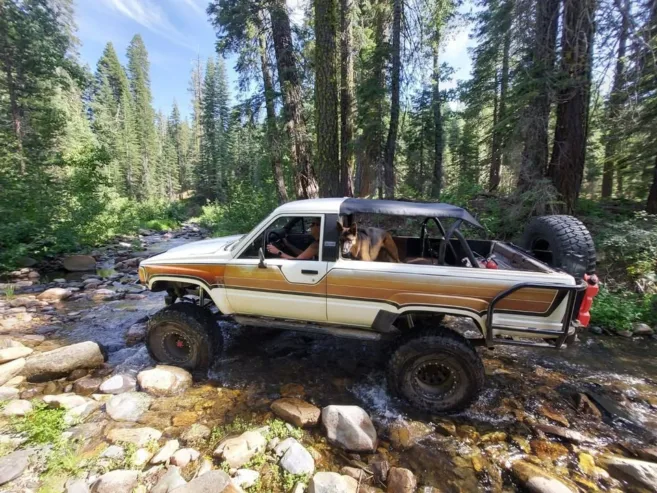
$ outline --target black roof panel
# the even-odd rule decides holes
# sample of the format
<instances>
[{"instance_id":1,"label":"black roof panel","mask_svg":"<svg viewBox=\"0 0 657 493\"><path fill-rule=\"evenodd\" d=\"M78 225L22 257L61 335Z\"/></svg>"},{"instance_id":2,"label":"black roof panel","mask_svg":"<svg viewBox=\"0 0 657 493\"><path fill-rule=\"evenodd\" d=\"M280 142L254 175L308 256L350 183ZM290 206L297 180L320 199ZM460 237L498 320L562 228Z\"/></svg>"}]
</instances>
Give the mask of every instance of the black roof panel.
<instances>
[{"instance_id":1,"label":"black roof panel","mask_svg":"<svg viewBox=\"0 0 657 493\"><path fill-rule=\"evenodd\" d=\"M405 216L412 216L446 218L454 218L461 219L477 227L482 228L480 224L467 210L453 205L442 203L427 203L390 200L362 199L358 198L347 198L341 203L339 213L342 215L349 215L355 213L364 213L381 214Z\"/></svg>"}]
</instances>

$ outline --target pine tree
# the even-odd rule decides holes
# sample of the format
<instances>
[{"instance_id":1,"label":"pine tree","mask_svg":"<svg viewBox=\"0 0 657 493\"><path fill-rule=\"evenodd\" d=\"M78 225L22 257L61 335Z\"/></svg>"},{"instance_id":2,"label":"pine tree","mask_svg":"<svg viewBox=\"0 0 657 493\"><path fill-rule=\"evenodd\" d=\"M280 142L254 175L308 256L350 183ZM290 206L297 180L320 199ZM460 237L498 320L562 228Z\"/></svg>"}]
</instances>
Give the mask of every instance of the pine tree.
<instances>
[{"instance_id":1,"label":"pine tree","mask_svg":"<svg viewBox=\"0 0 657 493\"><path fill-rule=\"evenodd\" d=\"M393 11L392 34L391 55L392 59L391 76L391 104L389 129L385 148L384 171L384 189L386 198L394 198L395 192L395 172L394 168L400 110L401 60L401 24L403 13L403 4L402 0L393 0Z\"/></svg>"},{"instance_id":2,"label":"pine tree","mask_svg":"<svg viewBox=\"0 0 657 493\"><path fill-rule=\"evenodd\" d=\"M128 64L128 74L134 105L135 121L134 125L139 154L139 164L141 180L136 195L140 198L146 198L154 196L159 185L159 178L155 172L157 168L156 149L157 145L156 140L155 115L152 105L152 97L150 87L150 77L149 73L150 67L147 50L140 35L134 35L127 52Z\"/></svg>"},{"instance_id":3,"label":"pine tree","mask_svg":"<svg viewBox=\"0 0 657 493\"><path fill-rule=\"evenodd\" d=\"M340 169L341 195L349 197L354 195L354 175L355 159L354 138L355 130L354 107L355 94L354 79L354 61L353 34L354 0L340 0L340 122L341 126L340 137Z\"/></svg>"}]
</instances>

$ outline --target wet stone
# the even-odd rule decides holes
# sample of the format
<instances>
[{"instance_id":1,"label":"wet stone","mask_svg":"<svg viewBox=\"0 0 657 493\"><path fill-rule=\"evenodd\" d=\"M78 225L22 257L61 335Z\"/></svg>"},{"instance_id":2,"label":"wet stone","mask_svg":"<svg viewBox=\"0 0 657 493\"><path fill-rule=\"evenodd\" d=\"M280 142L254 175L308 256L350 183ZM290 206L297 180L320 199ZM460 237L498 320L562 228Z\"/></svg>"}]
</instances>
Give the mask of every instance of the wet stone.
<instances>
[{"instance_id":1,"label":"wet stone","mask_svg":"<svg viewBox=\"0 0 657 493\"><path fill-rule=\"evenodd\" d=\"M627 482L634 487L647 489L648 491L657 492L657 464L649 462L615 456L604 456L599 459L607 468L610 474L617 479Z\"/></svg>"},{"instance_id":2,"label":"wet stone","mask_svg":"<svg viewBox=\"0 0 657 493\"><path fill-rule=\"evenodd\" d=\"M392 468L389 473L387 491L389 493L415 493L417 486L417 481L414 475L410 470L402 468Z\"/></svg>"},{"instance_id":3,"label":"wet stone","mask_svg":"<svg viewBox=\"0 0 657 493\"><path fill-rule=\"evenodd\" d=\"M289 397L275 400L271 406L272 411L280 418L298 427L306 427L315 426L318 422L320 418L321 412L319 408L298 398Z\"/></svg>"},{"instance_id":4,"label":"wet stone","mask_svg":"<svg viewBox=\"0 0 657 493\"><path fill-rule=\"evenodd\" d=\"M530 491L534 493L574 493L574 491L556 478L545 471L542 467L523 461L516 461L512 467L512 472L518 482Z\"/></svg>"},{"instance_id":5,"label":"wet stone","mask_svg":"<svg viewBox=\"0 0 657 493\"><path fill-rule=\"evenodd\" d=\"M88 377L84 377L74 382L73 386L73 390L76 394L84 396L88 396L96 392L100 386L102 381L98 378Z\"/></svg>"},{"instance_id":6,"label":"wet stone","mask_svg":"<svg viewBox=\"0 0 657 493\"><path fill-rule=\"evenodd\" d=\"M569 450L561 444L555 442L551 442L547 440L535 439L530 441L531 448L535 455L541 459L545 459L554 460L567 455Z\"/></svg>"},{"instance_id":7,"label":"wet stone","mask_svg":"<svg viewBox=\"0 0 657 493\"><path fill-rule=\"evenodd\" d=\"M417 421L413 421L397 420L391 424L388 430L389 437L392 444L396 449L404 450L409 448L419 441L432 433L432 428L424 423Z\"/></svg>"},{"instance_id":8,"label":"wet stone","mask_svg":"<svg viewBox=\"0 0 657 493\"><path fill-rule=\"evenodd\" d=\"M376 450L377 438L376 432L369 416L364 410L356 406L327 406L322 411L322 423L326 429L327 437L330 443L351 451L364 452L372 451Z\"/></svg>"},{"instance_id":9,"label":"wet stone","mask_svg":"<svg viewBox=\"0 0 657 493\"><path fill-rule=\"evenodd\" d=\"M188 388L192 383L192 377L189 372L181 368L165 365L159 365L156 368L140 372L137 377L137 381L142 389L147 392L157 396L164 396L176 394L181 392Z\"/></svg>"},{"instance_id":10,"label":"wet stone","mask_svg":"<svg viewBox=\"0 0 657 493\"><path fill-rule=\"evenodd\" d=\"M209 437L211 433L211 429L205 425L199 424L194 424L182 433L181 438L184 442L189 443L195 443L204 440Z\"/></svg>"},{"instance_id":11,"label":"wet stone","mask_svg":"<svg viewBox=\"0 0 657 493\"><path fill-rule=\"evenodd\" d=\"M593 440L585 435L577 431L561 427L549 425L537 424L533 428L547 434L559 437L576 444L587 443L591 443Z\"/></svg>"}]
</instances>

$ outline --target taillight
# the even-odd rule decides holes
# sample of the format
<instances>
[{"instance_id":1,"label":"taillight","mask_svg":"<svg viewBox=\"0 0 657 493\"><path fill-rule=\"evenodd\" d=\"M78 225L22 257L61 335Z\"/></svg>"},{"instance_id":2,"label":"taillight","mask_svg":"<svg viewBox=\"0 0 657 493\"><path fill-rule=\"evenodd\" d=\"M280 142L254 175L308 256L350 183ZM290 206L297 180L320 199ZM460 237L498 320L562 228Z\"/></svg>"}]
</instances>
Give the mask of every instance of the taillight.
<instances>
[{"instance_id":1,"label":"taillight","mask_svg":"<svg viewBox=\"0 0 657 493\"><path fill-rule=\"evenodd\" d=\"M593 301L593 300L599 291L598 279L596 275L590 275L585 274L584 279L587 284L587 286L584 297L581 303L577 320L583 327L588 326L591 318L590 311Z\"/></svg>"}]
</instances>

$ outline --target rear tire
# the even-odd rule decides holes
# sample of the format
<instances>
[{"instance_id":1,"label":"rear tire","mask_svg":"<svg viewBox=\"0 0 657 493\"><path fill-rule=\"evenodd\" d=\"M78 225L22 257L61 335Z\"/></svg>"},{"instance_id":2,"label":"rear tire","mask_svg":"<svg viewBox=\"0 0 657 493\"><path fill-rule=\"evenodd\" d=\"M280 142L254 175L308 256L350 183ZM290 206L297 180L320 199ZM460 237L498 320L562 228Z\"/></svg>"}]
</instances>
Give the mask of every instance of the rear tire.
<instances>
[{"instance_id":1,"label":"rear tire","mask_svg":"<svg viewBox=\"0 0 657 493\"><path fill-rule=\"evenodd\" d=\"M194 371L206 371L212 363L215 355L220 353L222 346L221 334L213 314L207 309L191 303L175 303L157 312L149 321L146 341L148 350L151 357L160 363L177 366Z\"/></svg>"},{"instance_id":2,"label":"rear tire","mask_svg":"<svg viewBox=\"0 0 657 493\"><path fill-rule=\"evenodd\" d=\"M394 352L388 366L388 383L392 390L421 410L437 413L456 412L468 407L478 396L484 386L485 374L483 364L478 354L468 340L447 328L441 326L431 329L423 329L406 337Z\"/></svg>"},{"instance_id":3,"label":"rear tire","mask_svg":"<svg viewBox=\"0 0 657 493\"><path fill-rule=\"evenodd\" d=\"M522 240L522 246L536 258L551 266L565 271L577 278L583 278L584 274L594 275L596 266L596 254L593 240L585 225L577 218L566 215L551 215L533 218L526 228Z\"/></svg>"}]
</instances>

